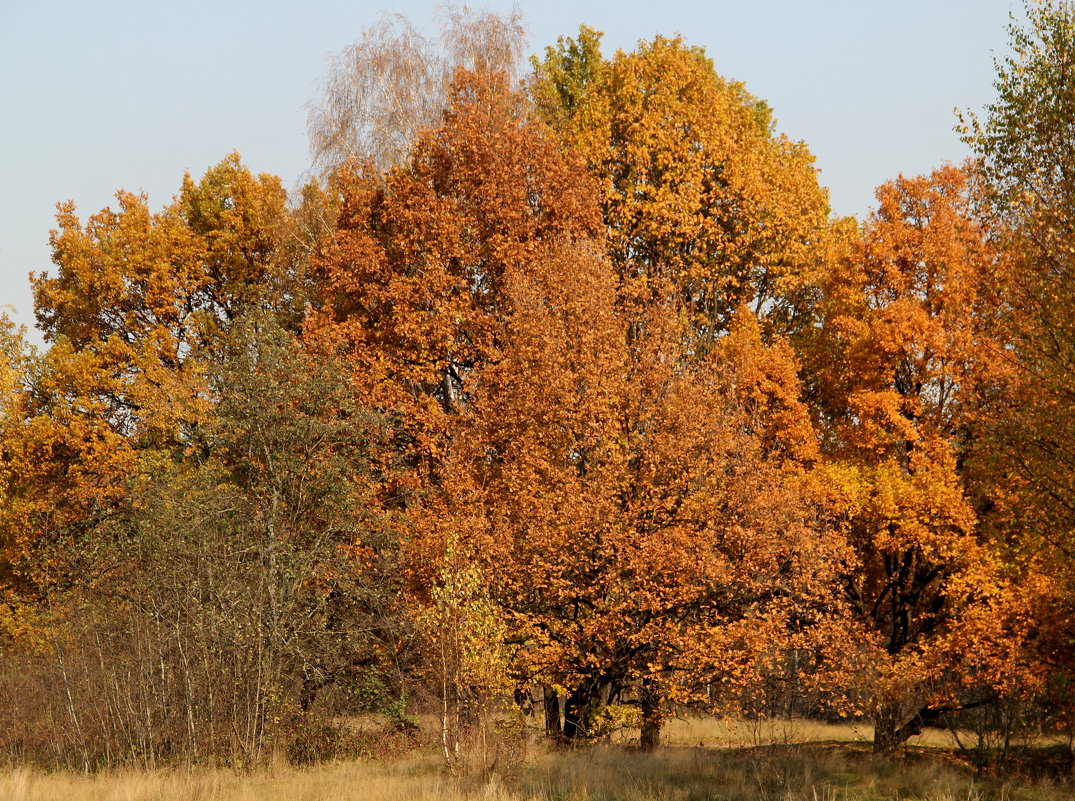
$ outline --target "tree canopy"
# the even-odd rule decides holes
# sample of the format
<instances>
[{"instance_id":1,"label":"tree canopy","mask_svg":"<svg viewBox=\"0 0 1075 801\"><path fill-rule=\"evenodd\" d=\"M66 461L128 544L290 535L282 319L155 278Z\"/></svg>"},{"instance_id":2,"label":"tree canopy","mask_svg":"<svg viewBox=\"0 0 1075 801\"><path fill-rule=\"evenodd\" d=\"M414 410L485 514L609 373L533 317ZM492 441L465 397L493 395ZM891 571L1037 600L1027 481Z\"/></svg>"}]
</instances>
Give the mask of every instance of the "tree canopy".
<instances>
[{"instance_id":1,"label":"tree canopy","mask_svg":"<svg viewBox=\"0 0 1075 801\"><path fill-rule=\"evenodd\" d=\"M998 62L997 101L961 127L975 159L884 183L866 220L835 218L807 146L780 134L768 104L719 74L704 49L661 35L606 58L591 27L546 49L522 77L520 19L449 10L438 42L390 16L331 63L310 121L316 178L290 196L277 176L253 173L232 153L156 210L145 195L117 192L115 205L83 218L62 202L51 237L54 271L32 276L42 349L0 316L0 694L0 748L76 765L213 761L244 767L282 752L298 763L340 754L345 717L379 712L398 733L415 729L417 712L437 711L445 765L455 772L494 726L541 708L550 739L578 743L635 727L642 749L654 749L671 711L869 718L877 751L891 752L923 728L985 708L1054 726L1075 725L1071 683L1074 532L1075 203L1071 183L1075 12L1068 2L1028 5L1028 24L1011 28L1013 55Z\"/></svg>"}]
</instances>

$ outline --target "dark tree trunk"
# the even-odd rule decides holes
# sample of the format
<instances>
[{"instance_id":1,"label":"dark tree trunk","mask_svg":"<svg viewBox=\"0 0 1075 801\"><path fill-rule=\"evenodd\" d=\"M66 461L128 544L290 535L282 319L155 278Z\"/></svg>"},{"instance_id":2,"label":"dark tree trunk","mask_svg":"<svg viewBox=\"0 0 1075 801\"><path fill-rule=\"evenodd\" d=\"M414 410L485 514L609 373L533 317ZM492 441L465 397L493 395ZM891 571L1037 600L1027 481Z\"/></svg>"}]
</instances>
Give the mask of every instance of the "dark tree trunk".
<instances>
[{"instance_id":1,"label":"dark tree trunk","mask_svg":"<svg viewBox=\"0 0 1075 801\"><path fill-rule=\"evenodd\" d=\"M562 740L564 735L561 721L560 698L554 689L547 685L543 685L546 736L553 740L558 741Z\"/></svg>"},{"instance_id":2,"label":"dark tree trunk","mask_svg":"<svg viewBox=\"0 0 1075 801\"><path fill-rule=\"evenodd\" d=\"M897 709L889 707L882 709L874 722L874 733L873 748L874 752L882 754L891 754L910 738L921 733L924 725L922 713L916 713L908 720L901 720Z\"/></svg>"},{"instance_id":3,"label":"dark tree trunk","mask_svg":"<svg viewBox=\"0 0 1075 801\"><path fill-rule=\"evenodd\" d=\"M566 697L564 708L563 735L566 740L573 741L586 736L586 725L584 719L588 705L586 696L579 690L575 690Z\"/></svg>"},{"instance_id":4,"label":"dark tree trunk","mask_svg":"<svg viewBox=\"0 0 1075 801\"><path fill-rule=\"evenodd\" d=\"M643 752L652 752L657 750L660 744L660 733L663 722L663 718L660 693L654 680L647 678L642 681L640 700L642 719L640 739L640 747Z\"/></svg>"},{"instance_id":5,"label":"dark tree trunk","mask_svg":"<svg viewBox=\"0 0 1075 801\"><path fill-rule=\"evenodd\" d=\"M299 704L302 712L308 712L316 700L317 696L321 690L335 681L335 677L331 675L317 674L309 672L304 675L299 697Z\"/></svg>"},{"instance_id":6,"label":"dark tree trunk","mask_svg":"<svg viewBox=\"0 0 1075 801\"><path fill-rule=\"evenodd\" d=\"M513 692L513 699L518 709L526 716L531 716L534 711L534 704L531 690L528 686L527 688L516 688Z\"/></svg>"},{"instance_id":7,"label":"dark tree trunk","mask_svg":"<svg viewBox=\"0 0 1075 801\"><path fill-rule=\"evenodd\" d=\"M564 707L564 717L563 734L565 739L569 741L591 738L590 719L594 710L600 703L601 697L602 683L591 679L584 682L567 696Z\"/></svg>"}]
</instances>

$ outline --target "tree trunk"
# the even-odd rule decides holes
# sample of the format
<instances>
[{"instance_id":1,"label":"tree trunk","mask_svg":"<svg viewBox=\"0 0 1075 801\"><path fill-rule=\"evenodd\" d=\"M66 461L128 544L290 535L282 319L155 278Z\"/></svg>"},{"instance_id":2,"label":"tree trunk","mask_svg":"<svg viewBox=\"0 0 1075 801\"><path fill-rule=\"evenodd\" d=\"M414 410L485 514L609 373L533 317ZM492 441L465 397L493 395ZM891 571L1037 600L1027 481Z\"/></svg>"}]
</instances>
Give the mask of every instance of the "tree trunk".
<instances>
[{"instance_id":1,"label":"tree trunk","mask_svg":"<svg viewBox=\"0 0 1075 801\"><path fill-rule=\"evenodd\" d=\"M921 712L914 714L908 720L902 721L897 707L891 706L882 709L874 722L874 729L873 752L883 754L891 754L911 737L920 734L923 728L923 720Z\"/></svg>"},{"instance_id":2,"label":"tree trunk","mask_svg":"<svg viewBox=\"0 0 1075 801\"><path fill-rule=\"evenodd\" d=\"M586 713L587 700L581 690L577 689L567 696L564 707L563 735L566 740L573 741L586 735L586 726L583 719Z\"/></svg>"},{"instance_id":3,"label":"tree trunk","mask_svg":"<svg viewBox=\"0 0 1075 801\"><path fill-rule=\"evenodd\" d=\"M560 704L559 696L552 687L544 684L543 688L546 737L558 742L563 739L564 735L561 721Z\"/></svg>"},{"instance_id":4,"label":"tree trunk","mask_svg":"<svg viewBox=\"0 0 1075 801\"><path fill-rule=\"evenodd\" d=\"M563 735L565 739L572 742L581 739L586 739L592 736L590 729L590 718L594 709L600 704L601 682L591 679L584 682L569 694L565 701L564 712Z\"/></svg>"},{"instance_id":5,"label":"tree trunk","mask_svg":"<svg viewBox=\"0 0 1075 801\"><path fill-rule=\"evenodd\" d=\"M640 699L642 718L640 741L640 747L643 752L652 752L657 750L660 744L660 733L663 722L660 694L656 683L653 679L647 678L642 680Z\"/></svg>"}]
</instances>

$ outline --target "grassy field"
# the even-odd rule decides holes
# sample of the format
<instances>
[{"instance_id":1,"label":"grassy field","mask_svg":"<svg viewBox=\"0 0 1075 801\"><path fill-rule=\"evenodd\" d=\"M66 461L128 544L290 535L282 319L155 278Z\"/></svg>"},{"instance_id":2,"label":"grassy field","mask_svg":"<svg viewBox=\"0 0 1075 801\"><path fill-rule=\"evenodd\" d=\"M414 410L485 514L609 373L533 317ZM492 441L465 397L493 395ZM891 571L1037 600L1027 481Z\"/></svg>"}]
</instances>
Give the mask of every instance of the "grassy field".
<instances>
[{"instance_id":1,"label":"grassy field","mask_svg":"<svg viewBox=\"0 0 1075 801\"><path fill-rule=\"evenodd\" d=\"M872 742L873 732L869 724L831 724L805 720L763 719L751 721L708 717L687 717L669 720L663 732L664 737L670 744L703 747L730 748L785 744L826 742L867 744ZM908 744L912 747L951 747L953 742L949 734L943 730L927 729L922 734L911 739ZM632 735L637 738L637 731Z\"/></svg>"},{"instance_id":2,"label":"grassy field","mask_svg":"<svg viewBox=\"0 0 1075 801\"><path fill-rule=\"evenodd\" d=\"M669 747L654 755L644 755L616 744L553 753L537 745L507 776L455 779L445 775L433 750L394 759L340 762L303 769L282 765L267 771L241 774L224 770L114 772L90 776L17 770L0 772L0 799L7 801L365 801L444 800L451 801L671 801L766 799L777 801L861 801L881 799L1051 801L1072 798L1072 785L1048 776L980 780L949 749L927 741L945 738L940 732L925 736L925 742L907 749L900 757L888 760L871 755L866 741L870 732L849 727L799 723L760 730L757 725L711 720L674 721L668 728Z\"/></svg>"}]
</instances>

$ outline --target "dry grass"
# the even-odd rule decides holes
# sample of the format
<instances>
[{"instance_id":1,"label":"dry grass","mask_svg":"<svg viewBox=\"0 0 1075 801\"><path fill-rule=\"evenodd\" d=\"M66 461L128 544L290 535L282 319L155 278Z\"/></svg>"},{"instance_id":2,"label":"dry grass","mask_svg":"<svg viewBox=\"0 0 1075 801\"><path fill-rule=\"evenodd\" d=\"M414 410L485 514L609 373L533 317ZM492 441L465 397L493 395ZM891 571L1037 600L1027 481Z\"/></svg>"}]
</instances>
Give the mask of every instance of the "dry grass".
<instances>
[{"instance_id":1,"label":"dry grass","mask_svg":"<svg viewBox=\"0 0 1075 801\"><path fill-rule=\"evenodd\" d=\"M979 782L970 773L944 761L927 759L889 760L874 756L867 749L826 746L778 746L729 750L673 748L652 756L605 748L545 758L518 782L519 799L562 799L566 801L730 801L740 799L782 801L861 801L881 799L921 799L925 801L970 801L994 799L1009 801L1068 801L1072 791L1043 781L1018 786Z\"/></svg>"},{"instance_id":2,"label":"dry grass","mask_svg":"<svg viewBox=\"0 0 1075 801\"><path fill-rule=\"evenodd\" d=\"M668 729L668 740L676 744L653 756L612 745L559 753L533 748L529 759L513 776L456 780L444 775L433 752L391 760L341 762L302 770L284 765L262 772L239 774L224 770L111 772L90 776L25 770L0 771L0 800L13 801L387 801L444 799L448 801L726 801L741 799L772 801L861 801L881 799L936 801L1056 801L1072 798L1071 788L1043 780L1020 783L979 782L966 768L954 763L942 748L911 749L902 759L886 760L873 756L864 741L871 733L850 727L803 724L765 731L764 743L755 724L695 719L674 722Z\"/></svg>"},{"instance_id":3,"label":"dry grass","mask_svg":"<svg viewBox=\"0 0 1075 801\"><path fill-rule=\"evenodd\" d=\"M763 745L823 742L872 743L873 731L869 723L844 723L832 724L807 720L768 719L746 720L700 716L690 716L669 721L662 735L669 744L725 748L748 747ZM953 742L949 732L939 729L926 729L923 733L910 739L907 744L912 747L951 747Z\"/></svg>"},{"instance_id":4,"label":"dry grass","mask_svg":"<svg viewBox=\"0 0 1075 801\"><path fill-rule=\"evenodd\" d=\"M429 799L472 799L469 789L457 785L441 774L436 759L428 757L386 763L354 762L331 764L303 770L283 766L264 772L241 774L225 770L111 772L88 777L64 773L45 774L23 770L0 774L0 799L7 801L330 801L381 801L401 801Z\"/></svg>"}]
</instances>

